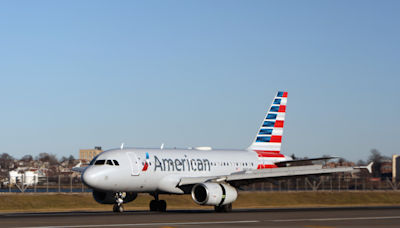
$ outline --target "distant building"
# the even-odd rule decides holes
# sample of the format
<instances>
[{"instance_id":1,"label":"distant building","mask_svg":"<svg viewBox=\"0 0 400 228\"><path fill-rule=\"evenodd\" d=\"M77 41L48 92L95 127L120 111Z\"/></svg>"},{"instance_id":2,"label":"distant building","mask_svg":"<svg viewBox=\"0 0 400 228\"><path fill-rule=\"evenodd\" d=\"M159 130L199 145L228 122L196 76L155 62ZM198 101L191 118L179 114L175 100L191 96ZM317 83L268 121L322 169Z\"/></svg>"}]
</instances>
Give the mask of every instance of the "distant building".
<instances>
[{"instance_id":1,"label":"distant building","mask_svg":"<svg viewBox=\"0 0 400 228\"><path fill-rule=\"evenodd\" d=\"M393 181L395 181L395 179L400 177L400 155L392 155L392 173Z\"/></svg>"},{"instance_id":2,"label":"distant building","mask_svg":"<svg viewBox=\"0 0 400 228\"><path fill-rule=\"evenodd\" d=\"M388 174L390 173L391 175L392 171L392 160L382 160L380 164L380 168L381 174Z\"/></svg>"},{"instance_id":3,"label":"distant building","mask_svg":"<svg viewBox=\"0 0 400 228\"><path fill-rule=\"evenodd\" d=\"M328 162L322 167L325 168L329 168L346 167L354 167L357 165L353 162L349 162L346 161L342 162ZM335 173L330 175L335 176L340 178L342 177L346 178L350 178L359 177L359 173L353 172L346 172L342 173Z\"/></svg>"},{"instance_id":4,"label":"distant building","mask_svg":"<svg viewBox=\"0 0 400 228\"><path fill-rule=\"evenodd\" d=\"M90 161L96 156L102 152L103 152L102 148L100 147L96 147L93 149L80 149L79 152L79 158L82 162L83 163L89 162Z\"/></svg>"}]
</instances>

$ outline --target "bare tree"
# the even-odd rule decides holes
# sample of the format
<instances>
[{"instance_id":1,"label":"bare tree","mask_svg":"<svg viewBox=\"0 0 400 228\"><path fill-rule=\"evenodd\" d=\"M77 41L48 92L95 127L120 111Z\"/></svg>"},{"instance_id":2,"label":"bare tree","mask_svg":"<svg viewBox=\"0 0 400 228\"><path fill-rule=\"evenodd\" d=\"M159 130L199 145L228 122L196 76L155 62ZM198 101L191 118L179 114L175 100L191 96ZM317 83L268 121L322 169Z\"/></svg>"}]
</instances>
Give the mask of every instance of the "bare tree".
<instances>
[{"instance_id":1,"label":"bare tree","mask_svg":"<svg viewBox=\"0 0 400 228\"><path fill-rule=\"evenodd\" d=\"M347 160L342 157L340 157L338 161L339 165L339 166L343 166L345 162L349 162Z\"/></svg>"},{"instance_id":2,"label":"bare tree","mask_svg":"<svg viewBox=\"0 0 400 228\"><path fill-rule=\"evenodd\" d=\"M20 159L25 162L29 162L33 161L33 159L32 155L26 155Z\"/></svg>"},{"instance_id":3,"label":"bare tree","mask_svg":"<svg viewBox=\"0 0 400 228\"><path fill-rule=\"evenodd\" d=\"M1 154L0 155L0 163L1 169L5 171L9 171L10 169L10 165L14 163L14 158L7 153L3 153Z\"/></svg>"},{"instance_id":4,"label":"bare tree","mask_svg":"<svg viewBox=\"0 0 400 228\"><path fill-rule=\"evenodd\" d=\"M381 176L381 172L380 170L381 164L380 164L382 160L383 160L388 157L386 157L381 155L381 154L377 149L373 149L369 152L371 152L371 154L368 158L368 163L373 162L375 163L372 166L372 173L373 177L379 177Z\"/></svg>"},{"instance_id":5,"label":"bare tree","mask_svg":"<svg viewBox=\"0 0 400 228\"><path fill-rule=\"evenodd\" d=\"M368 163L372 162L376 162L377 163L381 162L382 158L382 156L380 152L376 149L373 149L369 152L371 152L371 154L368 158Z\"/></svg>"},{"instance_id":6,"label":"bare tree","mask_svg":"<svg viewBox=\"0 0 400 228\"><path fill-rule=\"evenodd\" d=\"M75 163L75 159L73 155L71 155L68 157L69 165L73 166L74 164L75 166L76 161Z\"/></svg>"},{"instance_id":7,"label":"bare tree","mask_svg":"<svg viewBox=\"0 0 400 228\"><path fill-rule=\"evenodd\" d=\"M366 164L366 162L365 161L360 159L357 163L357 166L365 166Z\"/></svg>"},{"instance_id":8,"label":"bare tree","mask_svg":"<svg viewBox=\"0 0 400 228\"><path fill-rule=\"evenodd\" d=\"M68 158L64 156L58 161L61 163L68 161Z\"/></svg>"},{"instance_id":9,"label":"bare tree","mask_svg":"<svg viewBox=\"0 0 400 228\"><path fill-rule=\"evenodd\" d=\"M57 159L56 155L55 155L51 153L50 154L45 152L41 153L37 156L35 158L36 160L44 162L47 162L51 165L49 166L53 165L57 165L59 163Z\"/></svg>"}]
</instances>

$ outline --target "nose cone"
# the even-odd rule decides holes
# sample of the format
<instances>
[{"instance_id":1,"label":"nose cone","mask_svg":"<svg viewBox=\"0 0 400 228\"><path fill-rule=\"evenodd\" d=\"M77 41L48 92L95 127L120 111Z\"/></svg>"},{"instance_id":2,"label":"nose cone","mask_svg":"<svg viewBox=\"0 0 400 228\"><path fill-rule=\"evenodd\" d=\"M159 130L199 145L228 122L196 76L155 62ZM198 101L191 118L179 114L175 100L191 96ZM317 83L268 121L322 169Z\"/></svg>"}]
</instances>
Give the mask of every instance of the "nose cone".
<instances>
[{"instance_id":1,"label":"nose cone","mask_svg":"<svg viewBox=\"0 0 400 228\"><path fill-rule=\"evenodd\" d=\"M90 167L83 172L81 177L84 184L90 188L96 188L97 182L98 184L99 177L97 173Z\"/></svg>"}]
</instances>

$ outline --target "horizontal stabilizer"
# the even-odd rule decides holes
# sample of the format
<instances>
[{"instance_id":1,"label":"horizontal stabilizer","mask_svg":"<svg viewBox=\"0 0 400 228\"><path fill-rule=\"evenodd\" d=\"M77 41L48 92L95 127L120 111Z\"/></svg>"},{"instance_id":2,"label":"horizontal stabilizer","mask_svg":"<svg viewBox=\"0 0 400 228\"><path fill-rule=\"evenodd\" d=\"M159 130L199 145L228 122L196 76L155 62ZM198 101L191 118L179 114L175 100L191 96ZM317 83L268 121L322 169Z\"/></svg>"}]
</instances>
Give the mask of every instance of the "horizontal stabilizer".
<instances>
[{"instance_id":1,"label":"horizontal stabilizer","mask_svg":"<svg viewBox=\"0 0 400 228\"><path fill-rule=\"evenodd\" d=\"M313 161L322 160L326 160L340 158L336 156L332 156L334 157L324 157L316 158L300 159L290 160L277 162L274 164L284 164L298 162Z\"/></svg>"}]
</instances>

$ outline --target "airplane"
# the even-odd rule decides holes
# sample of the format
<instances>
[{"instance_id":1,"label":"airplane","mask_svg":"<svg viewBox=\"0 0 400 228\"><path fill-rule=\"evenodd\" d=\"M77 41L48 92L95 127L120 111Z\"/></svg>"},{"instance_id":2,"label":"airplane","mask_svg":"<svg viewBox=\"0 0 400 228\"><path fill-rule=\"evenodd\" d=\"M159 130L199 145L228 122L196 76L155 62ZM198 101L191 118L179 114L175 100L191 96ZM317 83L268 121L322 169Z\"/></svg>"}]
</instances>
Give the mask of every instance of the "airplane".
<instances>
[{"instance_id":1,"label":"airplane","mask_svg":"<svg viewBox=\"0 0 400 228\"><path fill-rule=\"evenodd\" d=\"M232 204L238 197L238 190L250 184L262 182L270 182L276 184L280 180L285 179L309 177L315 180L320 176L338 172L358 172L364 168L371 172L372 162L368 166L352 167L322 168L322 165L289 166L294 162L330 159L338 157L301 159L295 160L291 157L280 153L285 117L288 92L278 92L275 96L269 109L254 140L248 148L241 150L232 150L213 149L209 147L196 147L185 149L164 149L162 145L159 149L137 148L124 148L123 143L119 149L112 149L99 154L85 167L74 167L73 170L82 172L81 177L84 184L93 190L94 200L102 204L113 204L113 212L124 212L123 204L134 201L139 193L148 193L155 198L150 203L150 211L157 211L162 212L166 211L167 205L164 200L159 200L159 194L191 194L193 200L196 204L214 206L215 212L231 212Z\"/></svg>"}]
</instances>

